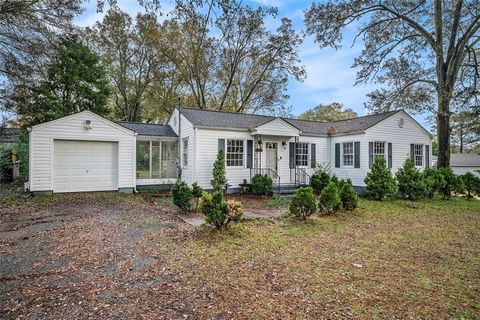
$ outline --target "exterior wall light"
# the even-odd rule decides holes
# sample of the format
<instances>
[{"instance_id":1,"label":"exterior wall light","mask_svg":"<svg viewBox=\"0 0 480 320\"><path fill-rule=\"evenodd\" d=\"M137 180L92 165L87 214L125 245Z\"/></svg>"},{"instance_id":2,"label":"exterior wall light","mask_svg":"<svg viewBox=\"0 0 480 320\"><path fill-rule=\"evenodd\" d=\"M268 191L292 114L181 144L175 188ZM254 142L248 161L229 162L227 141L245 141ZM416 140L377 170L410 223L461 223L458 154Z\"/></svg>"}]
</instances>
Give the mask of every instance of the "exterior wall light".
<instances>
[{"instance_id":1,"label":"exterior wall light","mask_svg":"<svg viewBox=\"0 0 480 320\"><path fill-rule=\"evenodd\" d=\"M91 120L87 119L86 121L85 119L85 123L84 128L87 130L91 130L92 126L91 128Z\"/></svg>"}]
</instances>

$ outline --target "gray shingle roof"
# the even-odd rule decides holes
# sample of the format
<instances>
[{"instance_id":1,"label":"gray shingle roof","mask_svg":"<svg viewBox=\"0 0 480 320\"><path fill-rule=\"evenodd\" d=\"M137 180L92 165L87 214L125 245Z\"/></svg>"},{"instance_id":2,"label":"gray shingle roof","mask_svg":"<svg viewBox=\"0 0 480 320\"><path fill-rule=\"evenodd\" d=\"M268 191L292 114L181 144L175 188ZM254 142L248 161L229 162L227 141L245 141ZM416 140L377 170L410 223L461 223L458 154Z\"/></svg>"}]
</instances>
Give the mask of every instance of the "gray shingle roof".
<instances>
[{"instance_id":1,"label":"gray shingle roof","mask_svg":"<svg viewBox=\"0 0 480 320\"><path fill-rule=\"evenodd\" d=\"M118 124L122 126L135 132L140 135L154 136L178 137L173 130L169 125L154 124L150 124L133 122L118 122Z\"/></svg>"},{"instance_id":2,"label":"gray shingle roof","mask_svg":"<svg viewBox=\"0 0 480 320\"><path fill-rule=\"evenodd\" d=\"M277 117L270 116L247 114L226 112L210 111L206 110L182 108L181 112L193 125L217 128L251 129L275 119ZM283 118L287 122L301 130L303 134L327 135L327 131L330 131L329 127L334 129L335 134L343 134L348 133L361 132L399 111L400 110L364 116L351 119L331 122L310 121L297 119Z\"/></svg>"},{"instance_id":3,"label":"gray shingle roof","mask_svg":"<svg viewBox=\"0 0 480 320\"><path fill-rule=\"evenodd\" d=\"M18 128L0 128L0 143L13 143L17 142L20 137L22 129Z\"/></svg>"},{"instance_id":4,"label":"gray shingle roof","mask_svg":"<svg viewBox=\"0 0 480 320\"><path fill-rule=\"evenodd\" d=\"M474 154L451 154L450 157L450 166L457 167L480 167L480 155Z\"/></svg>"}]
</instances>

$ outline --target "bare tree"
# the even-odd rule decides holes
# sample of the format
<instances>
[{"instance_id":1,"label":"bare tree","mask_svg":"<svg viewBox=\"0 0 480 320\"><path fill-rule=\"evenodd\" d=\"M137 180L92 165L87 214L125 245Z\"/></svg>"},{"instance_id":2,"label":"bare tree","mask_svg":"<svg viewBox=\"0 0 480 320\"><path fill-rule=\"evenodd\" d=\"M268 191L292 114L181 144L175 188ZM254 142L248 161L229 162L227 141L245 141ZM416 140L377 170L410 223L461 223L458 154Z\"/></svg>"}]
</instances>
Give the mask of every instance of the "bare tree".
<instances>
[{"instance_id":1,"label":"bare tree","mask_svg":"<svg viewBox=\"0 0 480 320\"><path fill-rule=\"evenodd\" d=\"M478 52L480 44L480 6L478 0L454 0L450 1L436 0L404 1L386 0L344 0L313 4L306 14L307 32L315 35L316 42L322 47L331 47L338 48L342 37L342 29L349 25L359 25L356 38L362 38L366 46L353 65L360 68L357 77L357 83L365 83L372 80L387 85L388 89L377 90L370 95L371 101L370 107L376 110L403 107L418 111L433 111L436 117L439 153L437 165L441 167L449 166L451 103L456 97L461 86L463 92L473 96L479 96L479 87Z\"/></svg>"}]
</instances>

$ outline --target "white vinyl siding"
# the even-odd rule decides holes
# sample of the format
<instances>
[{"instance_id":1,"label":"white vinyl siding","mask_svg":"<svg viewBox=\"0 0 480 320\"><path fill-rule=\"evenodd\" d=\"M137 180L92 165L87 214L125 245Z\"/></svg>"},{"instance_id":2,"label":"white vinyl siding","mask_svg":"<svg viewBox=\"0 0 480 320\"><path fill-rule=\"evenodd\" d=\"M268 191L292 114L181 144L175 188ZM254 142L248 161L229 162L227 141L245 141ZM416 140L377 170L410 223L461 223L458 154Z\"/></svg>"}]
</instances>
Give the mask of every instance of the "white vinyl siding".
<instances>
[{"instance_id":1,"label":"white vinyl siding","mask_svg":"<svg viewBox=\"0 0 480 320\"><path fill-rule=\"evenodd\" d=\"M183 177L181 179L189 184L191 184L197 180L196 175L196 171L198 163L197 159L199 151L195 149L198 148L204 152L206 151L200 144L200 148L197 144L193 126L183 115L179 116L179 112L176 108L172 113L168 122L168 123L176 134L180 136L180 142L184 139L188 138L188 145L186 165L183 159L179 162L182 168L181 172ZM178 146L178 150L183 154L184 150L183 150L182 146ZM181 155L177 154L176 159L181 159ZM181 128L178 128L180 124Z\"/></svg>"},{"instance_id":2,"label":"white vinyl siding","mask_svg":"<svg viewBox=\"0 0 480 320\"><path fill-rule=\"evenodd\" d=\"M117 144L118 164L117 188L135 188L135 144L136 142L134 132L123 128L105 119L90 112L82 112L77 114L39 125L33 127L30 133L30 162L29 185L31 191L54 191L55 187L55 167L54 163L55 151L55 140L84 141L112 142ZM85 126L85 120L91 120L91 129L86 131Z\"/></svg>"}]
</instances>

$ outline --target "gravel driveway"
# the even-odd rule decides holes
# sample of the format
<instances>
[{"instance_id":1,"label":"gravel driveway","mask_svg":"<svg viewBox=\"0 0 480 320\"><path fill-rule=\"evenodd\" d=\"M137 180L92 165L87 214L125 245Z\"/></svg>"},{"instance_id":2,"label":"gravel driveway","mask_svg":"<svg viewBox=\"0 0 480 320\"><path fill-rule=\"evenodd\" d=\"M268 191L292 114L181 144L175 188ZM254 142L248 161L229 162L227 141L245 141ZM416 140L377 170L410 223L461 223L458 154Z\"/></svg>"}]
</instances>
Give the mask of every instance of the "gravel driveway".
<instances>
[{"instance_id":1,"label":"gravel driveway","mask_svg":"<svg viewBox=\"0 0 480 320\"><path fill-rule=\"evenodd\" d=\"M64 195L27 199L21 198L0 204L0 318L50 319L55 318L71 319L88 318L161 318L165 319L194 318L194 308L178 284L175 271L166 267L164 249L170 243L195 232L194 228L180 221L175 215L176 209L167 198L144 198L139 195L126 195L108 194Z\"/></svg>"}]
</instances>

